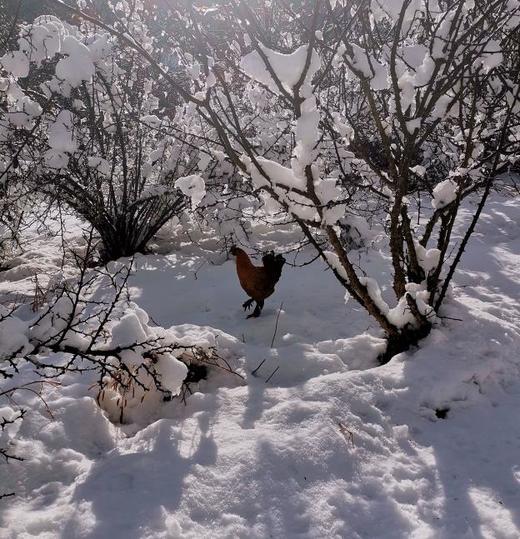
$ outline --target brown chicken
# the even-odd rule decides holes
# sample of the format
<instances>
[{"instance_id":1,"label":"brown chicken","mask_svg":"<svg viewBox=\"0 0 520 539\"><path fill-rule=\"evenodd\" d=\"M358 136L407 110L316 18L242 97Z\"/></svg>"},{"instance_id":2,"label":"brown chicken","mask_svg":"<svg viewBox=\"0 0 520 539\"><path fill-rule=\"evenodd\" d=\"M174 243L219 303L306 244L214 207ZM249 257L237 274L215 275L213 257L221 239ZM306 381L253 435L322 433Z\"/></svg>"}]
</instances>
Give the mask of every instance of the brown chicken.
<instances>
[{"instance_id":1,"label":"brown chicken","mask_svg":"<svg viewBox=\"0 0 520 539\"><path fill-rule=\"evenodd\" d=\"M275 289L275 286L280 277L285 260L280 254L276 255L271 251L262 257L263 267L254 266L246 252L239 248L233 246L230 251L232 255L236 256L236 262L237 272L241 286L251 299L247 300L243 305L244 310L249 310L252 306L253 302L257 302L254 311L246 318L256 317L260 316L266 298L272 295Z\"/></svg>"}]
</instances>

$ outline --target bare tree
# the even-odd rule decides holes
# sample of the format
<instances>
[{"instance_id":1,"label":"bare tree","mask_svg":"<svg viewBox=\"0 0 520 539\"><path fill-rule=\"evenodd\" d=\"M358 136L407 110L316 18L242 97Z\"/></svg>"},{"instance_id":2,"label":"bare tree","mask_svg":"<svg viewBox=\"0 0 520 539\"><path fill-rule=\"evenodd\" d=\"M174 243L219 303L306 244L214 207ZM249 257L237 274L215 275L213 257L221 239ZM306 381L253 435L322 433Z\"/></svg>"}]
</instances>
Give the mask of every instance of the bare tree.
<instances>
[{"instance_id":1,"label":"bare tree","mask_svg":"<svg viewBox=\"0 0 520 539\"><path fill-rule=\"evenodd\" d=\"M426 336L442 305L454 273L487 198L494 178L518 151L518 71L509 57L518 23L518 9L505 2L476 2L473 7L462 1L441 3L437 7L405 1L389 5L379 2L337 2L334 9L326 3L304 2L297 18L284 3L274 3L280 12L299 22L299 32L281 26L274 32L265 25L262 8L238 1L220 4L216 14L249 37L249 44L233 43L216 51L208 38L208 48L215 54L217 86L208 90L200 113L215 130L228 155L257 188L266 193L292 216L349 293L375 318L388 337L389 346L382 362ZM366 205L377 212L387 231L393 271L392 287L398 304L392 307L382 300L379 280L359 271L349 256L350 246L341 239L341 217ZM275 159L256 142L257 132L242 120L251 116L255 106L242 98L250 84L244 74L271 99L271 121L280 127L294 120L293 143L284 159ZM476 211L459 245L451 236L462 202L473 195L479 196ZM190 29L204 22L195 12ZM431 203L433 211L424 208L424 201Z\"/></svg>"}]
</instances>

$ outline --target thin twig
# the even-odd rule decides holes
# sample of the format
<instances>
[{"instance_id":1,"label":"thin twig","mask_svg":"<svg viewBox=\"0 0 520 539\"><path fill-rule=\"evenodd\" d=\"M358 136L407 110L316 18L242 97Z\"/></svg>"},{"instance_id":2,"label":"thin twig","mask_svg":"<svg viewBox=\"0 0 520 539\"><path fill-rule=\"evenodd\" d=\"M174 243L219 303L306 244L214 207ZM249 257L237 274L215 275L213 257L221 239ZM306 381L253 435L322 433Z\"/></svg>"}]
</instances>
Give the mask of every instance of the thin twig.
<instances>
[{"instance_id":1,"label":"thin twig","mask_svg":"<svg viewBox=\"0 0 520 539\"><path fill-rule=\"evenodd\" d=\"M256 374L263 364L265 363L266 359L265 357L260 363L252 372L252 376L256 376Z\"/></svg>"},{"instance_id":2,"label":"thin twig","mask_svg":"<svg viewBox=\"0 0 520 539\"><path fill-rule=\"evenodd\" d=\"M273 346L276 336L278 328L278 324L281 311L283 306L283 302L281 302L280 307L279 307L276 319L275 327L270 347L273 348Z\"/></svg>"},{"instance_id":3,"label":"thin twig","mask_svg":"<svg viewBox=\"0 0 520 539\"><path fill-rule=\"evenodd\" d=\"M266 380L265 383L268 383L274 375L279 369L281 367L277 366L276 368Z\"/></svg>"},{"instance_id":4,"label":"thin twig","mask_svg":"<svg viewBox=\"0 0 520 539\"><path fill-rule=\"evenodd\" d=\"M464 320L463 319L447 316L442 316L438 314L436 314L436 317L440 319L443 319L455 321L464 322Z\"/></svg>"}]
</instances>

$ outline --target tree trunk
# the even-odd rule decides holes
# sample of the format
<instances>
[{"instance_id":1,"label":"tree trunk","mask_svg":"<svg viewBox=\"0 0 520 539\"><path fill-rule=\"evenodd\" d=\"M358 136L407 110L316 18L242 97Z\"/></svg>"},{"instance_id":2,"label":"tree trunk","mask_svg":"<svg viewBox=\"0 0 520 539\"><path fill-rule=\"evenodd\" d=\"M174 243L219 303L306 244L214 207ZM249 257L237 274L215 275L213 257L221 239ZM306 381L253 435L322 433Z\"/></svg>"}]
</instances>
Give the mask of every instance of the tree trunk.
<instances>
[{"instance_id":1,"label":"tree trunk","mask_svg":"<svg viewBox=\"0 0 520 539\"><path fill-rule=\"evenodd\" d=\"M421 340L428 336L432 328L432 324L428 321L422 321L418 327L407 326L396 334L387 337L387 346L385 351L378 356L378 360L381 366L387 363L396 355L405 352L418 345Z\"/></svg>"}]
</instances>

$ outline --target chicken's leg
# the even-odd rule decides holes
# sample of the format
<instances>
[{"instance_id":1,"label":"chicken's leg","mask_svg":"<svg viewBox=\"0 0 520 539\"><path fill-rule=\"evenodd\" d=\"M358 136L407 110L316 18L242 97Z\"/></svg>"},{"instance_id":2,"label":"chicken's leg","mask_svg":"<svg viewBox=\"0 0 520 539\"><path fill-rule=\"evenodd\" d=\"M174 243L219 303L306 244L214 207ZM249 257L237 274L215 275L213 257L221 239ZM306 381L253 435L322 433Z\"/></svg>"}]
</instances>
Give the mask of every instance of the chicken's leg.
<instances>
[{"instance_id":1,"label":"chicken's leg","mask_svg":"<svg viewBox=\"0 0 520 539\"><path fill-rule=\"evenodd\" d=\"M242 305L245 311L251 308L254 301L253 299L248 299L247 301L242 304L244 305Z\"/></svg>"},{"instance_id":2,"label":"chicken's leg","mask_svg":"<svg viewBox=\"0 0 520 539\"><path fill-rule=\"evenodd\" d=\"M252 317L256 317L255 318L260 316L262 309L264 305L264 301L262 300L258 301L257 300L255 308L252 314L248 315L247 318L248 319Z\"/></svg>"}]
</instances>

